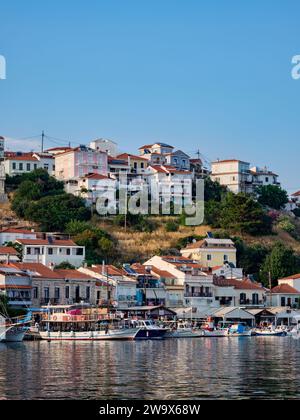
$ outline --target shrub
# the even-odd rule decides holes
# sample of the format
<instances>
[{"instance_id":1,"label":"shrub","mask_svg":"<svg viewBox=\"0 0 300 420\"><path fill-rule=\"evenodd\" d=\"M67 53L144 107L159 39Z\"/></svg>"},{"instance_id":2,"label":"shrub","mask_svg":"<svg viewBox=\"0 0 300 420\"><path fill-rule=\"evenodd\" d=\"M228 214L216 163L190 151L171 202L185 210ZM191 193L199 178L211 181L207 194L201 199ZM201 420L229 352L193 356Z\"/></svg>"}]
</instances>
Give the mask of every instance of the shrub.
<instances>
[{"instance_id":1,"label":"shrub","mask_svg":"<svg viewBox=\"0 0 300 420\"><path fill-rule=\"evenodd\" d=\"M166 232L177 232L179 228L179 226L178 222L170 221L168 221L165 226Z\"/></svg>"}]
</instances>

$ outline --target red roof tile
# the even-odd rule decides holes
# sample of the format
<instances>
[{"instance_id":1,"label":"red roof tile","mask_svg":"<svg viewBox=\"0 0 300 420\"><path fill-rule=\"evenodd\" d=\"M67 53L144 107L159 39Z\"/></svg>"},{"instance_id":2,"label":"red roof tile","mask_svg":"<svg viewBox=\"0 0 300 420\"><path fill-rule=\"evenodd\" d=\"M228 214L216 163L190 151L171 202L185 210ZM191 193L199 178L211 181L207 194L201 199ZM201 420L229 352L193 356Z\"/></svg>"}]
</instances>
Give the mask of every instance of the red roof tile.
<instances>
[{"instance_id":1,"label":"red roof tile","mask_svg":"<svg viewBox=\"0 0 300 420\"><path fill-rule=\"evenodd\" d=\"M50 243L48 240L38 239L17 239L16 242L18 242L24 245L41 245L41 246L45 245L54 246L77 246L74 241L70 240L54 240Z\"/></svg>"},{"instance_id":2,"label":"red roof tile","mask_svg":"<svg viewBox=\"0 0 300 420\"><path fill-rule=\"evenodd\" d=\"M271 293L278 294L295 294L300 295L300 293L298 290L287 284L281 284L277 286L273 288L272 287Z\"/></svg>"},{"instance_id":3,"label":"red roof tile","mask_svg":"<svg viewBox=\"0 0 300 420\"><path fill-rule=\"evenodd\" d=\"M0 247L0 254L3 255L18 255L17 251L12 247Z\"/></svg>"}]
</instances>

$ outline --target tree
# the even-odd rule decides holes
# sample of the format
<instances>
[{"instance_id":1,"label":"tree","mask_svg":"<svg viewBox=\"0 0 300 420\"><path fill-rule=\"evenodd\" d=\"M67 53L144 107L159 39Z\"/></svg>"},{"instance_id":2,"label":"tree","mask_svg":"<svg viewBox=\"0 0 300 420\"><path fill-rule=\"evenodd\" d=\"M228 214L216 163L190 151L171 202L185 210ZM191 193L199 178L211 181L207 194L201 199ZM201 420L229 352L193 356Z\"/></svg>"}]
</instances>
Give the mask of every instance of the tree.
<instances>
[{"instance_id":1,"label":"tree","mask_svg":"<svg viewBox=\"0 0 300 420\"><path fill-rule=\"evenodd\" d=\"M230 229L242 233L247 233L253 235L266 234L270 234L272 230L272 220L266 214L260 204L253 200L250 195L243 193L235 194L229 191L222 203L222 209L221 209L219 222L221 227L225 229Z\"/></svg>"},{"instance_id":2,"label":"tree","mask_svg":"<svg viewBox=\"0 0 300 420\"><path fill-rule=\"evenodd\" d=\"M256 188L257 199L258 201L261 205L270 207L278 210L283 209L288 202L289 201L287 192L283 189L280 187L276 185L264 185L266 186L261 186Z\"/></svg>"},{"instance_id":3,"label":"tree","mask_svg":"<svg viewBox=\"0 0 300 420\"><path fill-rule=\"evenodd\" d=\"M65 194L44 197L35 202L30 202L25 210L24 215L26 219L35 222L40 225L41 230L46 231L63 231L68 223L72 220L84 221L90 219L90 211L85 205L84 200L71 194Z\"/></svg>"},{"instance_id":4,"label":"tree","mask_svg":"<svg viewBox=\"0 0 300 420\"><path fill-rule=\"evenodd\" d=\"M204 214L204 224L209 225L212 227L216 228L220 227L220 218L222 206L221 202L219 202L214 200L210 200L206 202L205 201Z\"/></svg>"},{"instance_id":5,"label":"tree","mask_svg":"<svg viewBox=\"0 0 300 420\"><path fill-rule=\"evenodd\" d=\"M55 269L67 270L70 269L72 270L75 269L75 266L74 266L67 261L65 261L61 263L60 264L55 266Z\"/></svg>"},{"instance_id":6,"label":"tree","mask_svg":"<svg viewBox=\"0 0 300 420\"><path fill-rule=\"evenodd\" d=\"M210 177L206 177L204 181L204 200L207 201L213 200L214 201L220 202L226 193L228 189L224 186L220 185L220 183L216 181L213 181Z\"/></svg>"},{"instance_id":7,"label":"tree","mask_svg":"<svg viewBox=\"0 0 300 420\"><path fill-rule=\"evenodd\" d=\"M237 250L237 266L243 268L246 275L254 275L258 280L260 271L265 260L270 250L269 248L265 246L258 243L251 245L247 245L242 239L238 238L233 238L234 243Z\"/></svg>"},{"instance_id":8,"label":"tree","mask_svg":"<svg viewBox=\"0 0 300 420\"><path fill-rule=\"evenodd\" d=\"M267 255L262 267L260 276L265 285L268 286L269 280L269 272L273 281L278 281L277 280L299 272L300 267L299 264L299 258L291 248L288 248L278 241L272 248L271 252Z\"/></svg>"}]
</instances>

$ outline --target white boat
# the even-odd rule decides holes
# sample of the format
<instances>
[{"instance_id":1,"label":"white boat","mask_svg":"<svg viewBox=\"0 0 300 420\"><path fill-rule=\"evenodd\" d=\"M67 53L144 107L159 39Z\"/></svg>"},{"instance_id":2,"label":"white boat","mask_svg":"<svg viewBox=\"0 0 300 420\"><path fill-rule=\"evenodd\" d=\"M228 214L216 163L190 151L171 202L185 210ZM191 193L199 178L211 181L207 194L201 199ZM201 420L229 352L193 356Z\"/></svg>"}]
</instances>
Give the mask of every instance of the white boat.
<instances>
[{"instance_id":1,"label":"white boat","mask_svg":"<svg viewBox=\"0 0 300 420\"><path fill-rule=\"evenodd\" d=\"M238 324L234 324L229 328L228 329L228 336L231 337L248 337L253 335L253 330L251 329L247 326L241 323L236 323Z\"/></svg>"},{"instance_id":2,"label":"white boat","mask_svg":"<svg viewBox=\"0 0 300 420\"><path fill-rule=\"evenodd\" d=\"M206 337L227 337L228 335L228 329L226 328L215 328L210 330L208 329L204 329L203 332L203 336Z\"/></svg>"},{"instance_id":3,"label":"white boat","mask_svg":"<svg viewBox=\"0 0 300 420\"><path fill-rule=\"evenodd\" d=\"M295 321L296 319L296 324L294 328L291 331L291 336L295 339L299 339L300 337L300 315L295 315L297 316L294 316Z\"/></svg>"},{"instance_id":4,"label":"white boat","mask_svg":"<svg viewBox=\"0 0 300 420\"><path fill-rule=\"evenodd\" d=\"M284 329L280 328L275 328L271 326L272 327L262 328L258 328L254 329L254 335L261 336L286 336L287 334L287 333Z\"/></svg>"},{"instance_id":5,"label":"white boat","mask_svg":"<svg viewBox=\"0 0 300 420\"><path fill-rule=\"evenodd\" d=\"M0 320L0 342L22 342L27 331L28 331L28 327L26 325L31 321L26 317L22 318L18 318L14 320L10 320L8 321L3 317L1 315ZM31 320L31 315L30 318Z\"/></svg>"},{"instance_id":6,"label":"white boat","mask_svg":"<svg viewBox=\"0 0 300 420\"><path fill-rule=\"evenodd\" d=\"M40 331L39 334L42 340L53 341L90 341L113 340L134 340L136 336L139 331L139 328L125 328L123 329L114 329L94 331L93 330L87 331Z\"/></svg>"},{"instance_id":7,"label":"white boat","mask_svg":"<svg viewBox=\"0 0 300 420\"><path fill-rule=\"evenodd\" d=\"M196 338L203 337L204 335L203 331L199 329L195 329L187 323L185 322L173 322L168 326L169 330L164 337L169 338Z\"/></svg>"}]
</instances>

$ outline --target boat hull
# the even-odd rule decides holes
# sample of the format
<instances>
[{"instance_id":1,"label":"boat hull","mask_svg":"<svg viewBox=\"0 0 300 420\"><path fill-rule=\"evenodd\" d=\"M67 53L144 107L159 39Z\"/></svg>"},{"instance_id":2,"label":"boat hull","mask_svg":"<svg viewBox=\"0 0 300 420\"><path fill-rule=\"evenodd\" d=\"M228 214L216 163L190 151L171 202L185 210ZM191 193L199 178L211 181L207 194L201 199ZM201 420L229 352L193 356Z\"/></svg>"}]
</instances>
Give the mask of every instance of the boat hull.
<instances>
[{"instance_id":1,"label":"boat hull","mask_svg":"<svg viewBox=\"0 0 300 420\"><path fill-rule=\"evenodd\" d=\"M94 331L72 332L58 332L48 331L39 333L41 339L49 341L96 341L119 340L134 340L136 335L140 330L135 328L134 329L120 330L114 331L112 330L107 332L103 331Z\"/></svg>"},{"instance_id":2,"label":"boat hull","mask_svg":"<svg viewBox=\"0 0 300 420\"><path fill-rule=\"evenodd\" d=\"M169 330L164 329L156 328L158 329L152 328L147 329L141 328L135 337L135 340L161 340L165 338L168 331Z\"/></svg>"},{"instance_id":3,"label":"boat hull","mask_svg":"<svg viewBox=\"0 0 300 420\"><path fill-rule=\"evenodd\" d=\"M0 342L22 342L26 333L27 329L26 328L18 327L12 327L5 331L5 333L2 333L0 337Z\"/></svg>"},{"instance_id":4,"label":"boat hull","mask_svg":"<svg viewBox=\"0 0 300 420\"><path fill-rule=\"evenodd\" d=\"M197 332L199 331L187 330L188 331L181 330L178 331L172 331L168 332L165 336L167 338L199 338L204 336L204 333L201 331Z\"/></svg>"},{"instance_id":5,"label":"boat hull","mask_svg":"<svg viewBox=\"0 0 300 420\"><path fill-rule=\"evenodd\" d=\"M228 331L226 330L213 330L215 331L204 330L204 332L203 336L206 337L227 337L228 335Z\"/></svg>"}]
</instances>

